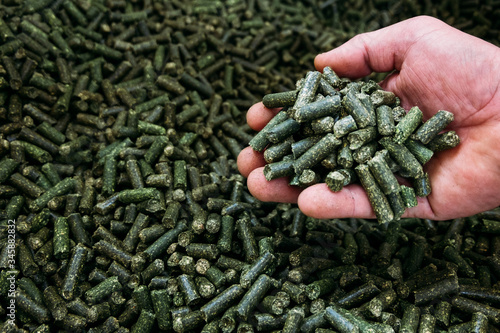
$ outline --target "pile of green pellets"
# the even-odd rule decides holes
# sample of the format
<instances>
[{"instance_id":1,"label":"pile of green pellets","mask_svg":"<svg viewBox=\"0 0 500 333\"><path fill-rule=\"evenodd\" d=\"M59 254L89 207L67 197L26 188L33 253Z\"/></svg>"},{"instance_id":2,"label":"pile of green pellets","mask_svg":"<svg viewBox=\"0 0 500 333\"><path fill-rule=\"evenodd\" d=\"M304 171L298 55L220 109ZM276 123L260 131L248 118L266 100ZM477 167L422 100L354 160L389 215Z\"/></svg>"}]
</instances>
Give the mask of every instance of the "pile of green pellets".
<instances>
[{"instance_id":1,"label":"pile of green pellets","mask_svg":"<svg viewBox=\"0 0 500 333\"><path fill-rule=\"evenodd\" d=\"M286 176L291 177L290 185L305 187L324 181L332 191L337 192L347 185L360 181L367 194L378 221L384 223L399 220L406 209L417 205L417 196L426 197L432 192L428 174L424 172L422 166L430 160L434 153L457 146L461 140L454 131L440 133L454 118L451 112L441 110L424 123L422 111L416 105L407 112L399 105L399 100L393 92L384 91L375 81L361 82L352 82L340 79L330 67L325 67L323 73L312 71L297 83L297 90L265 95L262 103L269 108L281 108L280 112L248 143L255 151L262 151L267 164L263 171L267 181ZM399 184L394 172L403 177L410 177L414 187Z\"/></svg>"},{"instance_id":2,"label":"pile of green pellets","mask_svg":"<svg viewBox=\"0 0 500 333\"><path fill-rule=\"evenodd\" d=\"M245 110L268 94L294 90L296 81L312 68L315 55L337 46L357 34L383 27L419 14L433 15L452 25L498 45L499 14L497 1L445 1L440 3L385 0L365 1L287 0L1 0L0 9L0 332L292 332L499 332L500 315L500 211L494 210L471 217L447 221L407 219L389 223L361 219L321 220L305 217L295 205L261 202L249 194L245 180L238 172L235 159L255 135L245 122ZM369 76L378 82L384 73Z\"/></svg>"}]
</instances>

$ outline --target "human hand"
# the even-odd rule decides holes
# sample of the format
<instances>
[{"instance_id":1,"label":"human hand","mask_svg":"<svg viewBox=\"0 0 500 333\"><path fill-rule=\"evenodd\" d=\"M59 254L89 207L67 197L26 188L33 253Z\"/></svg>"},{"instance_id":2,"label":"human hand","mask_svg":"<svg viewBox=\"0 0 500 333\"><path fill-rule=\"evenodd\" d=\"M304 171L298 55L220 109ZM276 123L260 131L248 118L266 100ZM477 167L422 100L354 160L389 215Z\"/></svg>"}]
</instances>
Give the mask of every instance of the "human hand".
<instances>
[{"instance_id":1,"label":"human hand","mask_svg":"<svg viewBox=\"0 0 500 333\"><path fill-rule=\"evenodd\" d=\"M408 209L403 216L443 220L471 215L500 206L500 153L498 153L500 137L500 48L456 29L435 18L419 16L373 32L361 34L335 49L317 56L314 64L319 71L328 65L341 77L356 79L374 72L395 71L380 83L383 89L394 92L401 100L401 104L406 110L415 105L422 109L425 121L441 109L454 113L455 119L446 129L456 131L462 142L455 148L437 153L424 167L430 178L432 193L427 197L418 199L418 206ZM299 207L306 215L318 218L341 218L348 217L371 218L375 216L364 190L360 185L350 185L338 192L333 192L323 183L303 189L288 185L288 179L284 178L266 181L263 174L264 157L247 146L238 156L238 166L241 173L248 178L247 184L250 192L261 201L298 203ZM265 108L261 102L250 108L247 114L247 122L254 130L261 130L278 111Z\"/></svg>"}]
</instances>

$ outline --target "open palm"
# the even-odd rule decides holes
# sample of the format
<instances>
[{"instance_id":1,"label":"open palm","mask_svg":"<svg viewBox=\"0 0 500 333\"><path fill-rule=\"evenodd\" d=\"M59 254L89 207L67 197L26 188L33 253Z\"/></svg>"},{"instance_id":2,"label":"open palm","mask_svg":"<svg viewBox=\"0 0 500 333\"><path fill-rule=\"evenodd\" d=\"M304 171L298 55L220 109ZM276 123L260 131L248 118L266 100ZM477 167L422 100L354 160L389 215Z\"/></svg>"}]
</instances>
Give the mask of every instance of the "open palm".
<instances>
[{"instance_id":1,"label":"open palm","mask_svg":"<svg viewBox=\"0 0 500 333\"><path fill-rule=\"evenodd\" d=\"M393 92L400 97L402 106L406 109L416 105L424 112L424 121L441 109L453 112L456 118L447 128L455 130L461 139L461 143L454 149L437 153L423 168L429 173L433 191L427 198L419 198L418 206L407 210L404 216L436 219L440 220L472 215L481 211L493 208L500 204L500 144L500 49L484 41L459 31L434 18L422 16L410 19L377 31L359 35L340 47L316 57L315 65L318 70L330 65L340 77L359 78L374 72L395 71L380 84L383 88ZM253 152L249 146L238 157L239 172L248 177L248 188L254 196L265 201L298 202L300 209L307 215L319 218L333 218L352 217L373 218L374 214L364 190L360 185L351 185L336 193L330 191L325 184L318 184L303 190L288 185L286 179L277 179L270 182L265 180L261 169L265 164L261 153ZM252 129L260 130L275 114L277 110L268 110L260 103L255 105L248 111L247 120Z\"/></svg>"}]
</instances>

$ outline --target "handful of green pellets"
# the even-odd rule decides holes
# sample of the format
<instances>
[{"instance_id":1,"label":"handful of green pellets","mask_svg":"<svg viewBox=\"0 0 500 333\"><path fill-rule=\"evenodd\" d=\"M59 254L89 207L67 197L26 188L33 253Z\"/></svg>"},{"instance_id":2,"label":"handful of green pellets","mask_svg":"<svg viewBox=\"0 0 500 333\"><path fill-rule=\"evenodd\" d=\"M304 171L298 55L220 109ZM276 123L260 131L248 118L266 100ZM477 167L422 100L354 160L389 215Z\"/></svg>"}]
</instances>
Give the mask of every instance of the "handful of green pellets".
<instances>
[{"instance_id":1,"label":"handful of green pellets","mask_svg":"<svg viewBox=\"0 0 500 333\"><path fill-rule=\"evenodd\" d=\"M374 81L354 82L340 77L331 68L326 67L323 72L311 71L302 79L298 81L296 90L264 95L263 104L269 108L283 108L250 142L250 146L257 151L264 151L264 157L267 164L264 169L265 178L269 181L281 177L290 177L290 185L305 187L324 181L332 191L337 192L347 185L359 182L365 189L378 221L382 223L399 220L406 208L417 206L417 197L426 197L432 192L429 177L422 167L437 152L457 146L461 140L454 131L442 132L454 118L451 112L441 110L425 122L421 111L416 105L408 111L401 107L399 98L393 92L385 91ZM395 174L411 179L413 187L398 184Z\"/></svg>"}]
</instances>

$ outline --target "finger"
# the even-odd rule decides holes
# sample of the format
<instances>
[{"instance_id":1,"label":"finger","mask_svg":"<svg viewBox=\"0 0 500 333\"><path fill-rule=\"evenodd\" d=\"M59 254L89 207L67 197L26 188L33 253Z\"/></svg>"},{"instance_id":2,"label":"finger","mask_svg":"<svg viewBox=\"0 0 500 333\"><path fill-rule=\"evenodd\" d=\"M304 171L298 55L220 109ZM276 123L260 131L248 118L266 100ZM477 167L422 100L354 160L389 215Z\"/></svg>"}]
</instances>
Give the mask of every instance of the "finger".
<instances>
[{"instance_id":1,"label":"finger","mask_svg":"<svg viewBox=\"0 0 500 333\"><path fill-rule=\"evenodd\" d=\"M345 218L360 218L371 219L375 218L375 214L372 208L365 190L359 185L351 185L344 187L340 192L334 192L330 190L326 184L322 183L307 188L303 190L298 199L298 206L303 213L314 218L322 219ZM416 207L408 208L405 212L402 217L408 217L427 218L432 219L436 217L431 208L428 199L417 197L418 204Z\"/></svg>"},{"instance_id":2,"label":"finger","mask_svg":"<svg viewBox=\"0 0 500 333\"><path fill-rule=\"evenodd\" d=\"M257 168L262 167L266 165L266 163L264 159L263 154L255 151L251 147L247 147L242 150L238 156L237 161L238 170L244 177L248 177L251 171Z\"/></svg>"},{"instance_id":3,"label":"finger","mask_svg":"<svg viewBox=\"0 0 500 333\"><path fill-rule=\"evenodd\" d=\"M263 173L263 167L254 170L248 175L247 185L250 193L258 199L265 202L273 202L296 203L302 189L296 187L290 186L286 177L276 179L269 181L266 180Z\"/></svg>"},{"instance_id":4,"label":"finger","mask_svg":"<svg viewBox=\"0 0 500 333\"><path fill-rule=\"evenodd\" d=\"M413 44L418 41L419 37L430 30L434 27L445 25L444 23L434 18L421 16L414 18L371 32L357 35L353 38L339 47L325 53L318 55L315 59L315 65L318 70L322 70L326 66L330 66L341 77L357 78L365 76L373 72L387 72L395 69L400 70L406 53Z\"/></svg>"},{"instance_id":5,"label":"finger","mask_svg":"<svg viewBox=\"0 0 500 333\"><path fill-rule=\"evenodd\" d=\"M298 204L301 211L306 215L320 219L343 218L353 217L354 218L376 218L367 196L363 188L359 185L351 185L344 187L340 192L334 192L330 190L326 184L322 183L311 186L303 190L298 199Z\"/></svg>"},{"instance_id":6,"label":"finger","mask_svg":"<svg viewBox=\"0 0 500 333\"><path fill-rule=\"evenodd\" d=\"M246 116L248 125L254 130L259 131L278 113L280 109L276 108L274 109L270 109L265 107L262 102L260 102L253 105L248 111Z\"/></svg>"}]
</instances>

